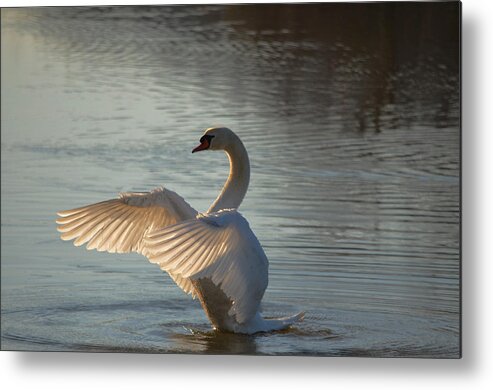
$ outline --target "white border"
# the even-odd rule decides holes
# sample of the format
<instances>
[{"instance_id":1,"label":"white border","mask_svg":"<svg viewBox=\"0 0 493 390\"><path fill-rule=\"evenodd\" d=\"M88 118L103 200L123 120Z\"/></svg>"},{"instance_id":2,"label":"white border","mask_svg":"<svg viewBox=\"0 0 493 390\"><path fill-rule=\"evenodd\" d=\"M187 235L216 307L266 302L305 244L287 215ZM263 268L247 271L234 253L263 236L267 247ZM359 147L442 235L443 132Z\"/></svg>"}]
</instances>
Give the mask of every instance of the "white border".
<instances>
[{"instance_id":1,"label":"white border","mask_svg":"<svg viewBox=\"0 0 493 390\"><path fill-rule=\"evenodd\" d=\"M214 388L244 389L248 388L327 389L413 389L488 389L493 382L493 349L492 292L493 258L488 257L493 236L489 221L493 220L492 207L493 194L492 185L493 152L491 119L493 112L493 103L491 99L493 64L492 60L493 24L492 2L488 0L464 0L463 5L463 291L463 360L335 358L313 358L171 355L150 355L0 352L0 382L3 388L34 389L130 389L134 390L154 388L166 389L185 388L205 389ZM202 3L197 1L42 1L2 0L1 7L29 5L56 5ZM235 3L239 1L215 1L215 3Z\"/></svg>"}]
</instances>

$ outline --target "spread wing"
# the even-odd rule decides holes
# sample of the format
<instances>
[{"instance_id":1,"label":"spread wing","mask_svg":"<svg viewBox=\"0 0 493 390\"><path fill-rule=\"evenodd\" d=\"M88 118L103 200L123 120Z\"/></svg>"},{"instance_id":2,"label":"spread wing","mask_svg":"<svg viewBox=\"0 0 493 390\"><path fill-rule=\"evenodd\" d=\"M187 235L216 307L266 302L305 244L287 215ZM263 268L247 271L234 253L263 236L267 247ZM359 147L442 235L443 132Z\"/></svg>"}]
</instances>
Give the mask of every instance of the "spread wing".
<instances>
[{"instance_id":1,"label":"spread wing","mask_svg":"<svg viewBox=\"0 0 493 390\"><path fill-rule=\"evenodd\" d=\"M57 213L60 217L56 221L59 225L57 229L61 234L62 240L75 240L74 245L78 246L86 244L89 250L94 249L101 251L121 253L136 252L146 254L143 239L145 233L195 217L197 213L185 200L172 191L163 188L159 188L150 192L140 193L121 193L118 198L66 211L61 211Z\"/></svg>"},{"instance_id":2,"label":"spread wing","mask_svg":"<svg viewBox=\"0 0 493 390\"><path fill-rule=\"evenodd\" d=\"M232 304L229 314L236 316L236 321L243 323L255 315L257 311L268 282L268 260L259 242L250 228L248 222L235 210L224 210L220 212L200 215L196 218L162 229L148 233L144 240L147 250L147 256L152 263L157 263L161 268L169 273L191 281L206 278L220 288L231 300Z\"/></svg>"}]
</instances>

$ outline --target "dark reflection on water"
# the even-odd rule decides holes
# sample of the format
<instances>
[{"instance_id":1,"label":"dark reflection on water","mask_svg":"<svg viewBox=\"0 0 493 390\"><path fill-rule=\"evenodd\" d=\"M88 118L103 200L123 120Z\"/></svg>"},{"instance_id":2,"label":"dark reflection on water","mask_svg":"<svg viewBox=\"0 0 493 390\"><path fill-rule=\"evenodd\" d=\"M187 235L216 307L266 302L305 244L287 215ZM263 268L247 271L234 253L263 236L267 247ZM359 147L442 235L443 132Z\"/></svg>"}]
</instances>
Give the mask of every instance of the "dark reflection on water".
<instances>
[{"instance_id":1,"label":"dark reflection on water","mask_svg":"<svg viewBox=\"0 0 493 390\"><path fill-rule=\"evenodd\" d=\"M183 344L190 348L189 345L197 345L201 347L197 352L213 354L239 354L254 355L259 354L256 345L255 339L260 336L252 335L247 335L224 333L211 331L207 332L199 332L191 330L191 334L185 335L181 334L177 334L172 337L178 345Z\"/></svg>"},{"instance_id":2,"label":"dark reflection on water","mask_svg":"<svg viewBox=\"0 0 493 390\"><path fill-rule=\"evenodd\" d=\"M27 350L73 350L177 353L458 357L459 351L459 114L459 3L438 3L129 7L98 7L2 9L2 201L2 348ZM54 227L54 212L112 197L119 191L147 190L162 184L178 192L198 210L206 210L226 179L228 162L219 154L190 155L203 128L218 124L228 125L242 137L251 156L252 182L242 209L270 258L270 280L263 307L265 315L285 315L305 310L305 322L285 332L247 336L213 333L198 303L183 295L166 276L140 256L88 252L60 241Z\"/></svg>"}]
</instances>

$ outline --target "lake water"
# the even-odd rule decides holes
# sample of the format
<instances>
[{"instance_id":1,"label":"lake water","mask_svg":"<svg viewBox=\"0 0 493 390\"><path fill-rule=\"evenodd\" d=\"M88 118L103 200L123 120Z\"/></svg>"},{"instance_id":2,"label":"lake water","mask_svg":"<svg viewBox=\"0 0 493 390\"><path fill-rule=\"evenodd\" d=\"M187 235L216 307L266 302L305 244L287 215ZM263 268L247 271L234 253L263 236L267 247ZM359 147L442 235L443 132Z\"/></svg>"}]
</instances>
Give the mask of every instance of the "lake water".
<instances>
[{"instance_id":1,"label":"lake water","mask_svg":"<svg viewBox=\"0 0 493 390\"><path fill-rule=\"evenodd\" d=\"M459 3L376 4L216 6L2 9L1 182L1 347L5 350L97 351L280 355L458 357L460 353L460 191ZM221 189L228 172L227 157L218 153L190 154L205 128L224 124L239 134L249 152L252 168L250 189L240 209L261 242L270 261L269 285L263 300L263 313L269 317L306 311L305 321L284 332L248 336L213 333L200 305L176 287L169 277L140 255L97 253L60 240L55 226L56 211L114 198L119 191L145 191L163 185L181 194L196 210L205 211Z\"/></svg>"}]
</instances>

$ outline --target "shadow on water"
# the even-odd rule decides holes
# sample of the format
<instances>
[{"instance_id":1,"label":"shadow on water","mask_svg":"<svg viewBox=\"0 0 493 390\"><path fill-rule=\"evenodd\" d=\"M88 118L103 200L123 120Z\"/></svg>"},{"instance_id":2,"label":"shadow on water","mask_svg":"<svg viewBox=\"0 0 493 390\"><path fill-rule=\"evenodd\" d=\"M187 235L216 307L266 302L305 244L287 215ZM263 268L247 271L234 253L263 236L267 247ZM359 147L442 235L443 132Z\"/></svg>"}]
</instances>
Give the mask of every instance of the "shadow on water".
<instances>
[{"instance_id":1,"label":"shadow on water","mask_svg":"<svg viewBox=\"0 0 493 390\"><path fill-rule=\"evenodd\" d=\"M205 331L196 329L188 328L189 334L173 334L170 338L177 343L178 349L183 345L186 350L194 350L198 345L202 348L199 352L210 354L226 354L249 355L272 354L261 350L259 346L276 340L285 339L290 339L294 340L298 337L315 338L328 340L340 337L329 330L318 329L314 330L303 329L295 325L283 330L271 332L259 333L251 335L227 333L215 331ZM293 354L287 351L283 354Z\"/></svg>"},{"instance_id":2,"label":"shadow on water","mask_svg":"<svg viewBox=\"0 0 493 390\"><path fill-rule=\"evenodd\" d=\"M258 354L256 341L257 335L249 335L226 333L215 331L204 331L187 328L190 334L174 334L169 337L175 342L178 348L194 351L198 347L197 352L211 354L227 354L250 355Z\"/></svg>"}]
</instances>

